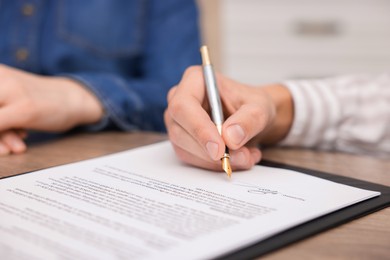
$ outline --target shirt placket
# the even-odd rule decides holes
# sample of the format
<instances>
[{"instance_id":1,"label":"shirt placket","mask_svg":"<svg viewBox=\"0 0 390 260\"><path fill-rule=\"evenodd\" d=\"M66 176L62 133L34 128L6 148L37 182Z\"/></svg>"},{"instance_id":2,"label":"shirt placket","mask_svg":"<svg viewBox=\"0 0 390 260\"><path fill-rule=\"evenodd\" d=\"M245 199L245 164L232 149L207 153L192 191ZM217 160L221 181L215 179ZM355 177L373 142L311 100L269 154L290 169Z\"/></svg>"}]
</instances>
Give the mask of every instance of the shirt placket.
<instances>
[{"instance_id":1,"label":"shirt placket","mask_svg":"<svg viewBox=\"0 0 390 260\"><path fill-rule=\"evenodd\" d=\"M39 22L40 18L39 13L41 5L41 1L37 0L25 0L21 1L16 5L15 16L20 17L17 20L17 24L14 28L13 37L14 41L13 43L14 49L13 54L13 59L16 67L26 70L31 71L35 71L38 66L39 38L39 28L40 30Z\"/></svg>"}]
</instances>

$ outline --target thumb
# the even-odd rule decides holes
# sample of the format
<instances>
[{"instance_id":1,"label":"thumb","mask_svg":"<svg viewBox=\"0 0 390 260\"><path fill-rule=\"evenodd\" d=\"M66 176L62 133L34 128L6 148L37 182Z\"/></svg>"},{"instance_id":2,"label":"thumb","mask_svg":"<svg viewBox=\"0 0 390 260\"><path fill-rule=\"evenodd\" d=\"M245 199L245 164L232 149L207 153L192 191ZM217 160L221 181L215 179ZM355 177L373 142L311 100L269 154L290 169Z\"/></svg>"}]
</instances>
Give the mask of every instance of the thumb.
<instances>
[{"instance_id":1,"label":"thumb","mask_svg":"<svg viewBox=\"0 0 390 260\"><path fill-rule=\"evenodd\" d=\"M233 114L225 121L222 132L224 140L229 148L235 150L243 146L250 140L255 136L262 132L266 126L270 123L271 118L271 114L265 107L258 104L246 104L242 106Z\"/></svg>"}]
</instances>

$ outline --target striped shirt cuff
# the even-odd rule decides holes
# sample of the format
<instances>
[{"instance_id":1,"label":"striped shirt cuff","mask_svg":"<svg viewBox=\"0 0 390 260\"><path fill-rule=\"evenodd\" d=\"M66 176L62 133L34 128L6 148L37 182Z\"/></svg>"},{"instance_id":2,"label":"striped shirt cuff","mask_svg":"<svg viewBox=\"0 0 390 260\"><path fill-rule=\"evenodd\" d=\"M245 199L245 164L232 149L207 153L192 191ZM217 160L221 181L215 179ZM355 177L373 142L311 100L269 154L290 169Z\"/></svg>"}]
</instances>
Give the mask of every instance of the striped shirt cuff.
<instances>
[{"instance_id":1,"label":"striped shirt cuff","mask_svg":"<svg viewBox=\"0 0 390 260\"><path fill-rule=\"evenodd\" d=\"M331 149L334 143L335 138L337 134L337 126L340 115L340 108L336 98L324 81L316 80L302 80L298 81L289 81L282 83L290 90L294 103L294 120L291 129L285 139L281 141L280 145L287 146L314 147L321 147L327 149Z\"/></svg>"}]
</instances>

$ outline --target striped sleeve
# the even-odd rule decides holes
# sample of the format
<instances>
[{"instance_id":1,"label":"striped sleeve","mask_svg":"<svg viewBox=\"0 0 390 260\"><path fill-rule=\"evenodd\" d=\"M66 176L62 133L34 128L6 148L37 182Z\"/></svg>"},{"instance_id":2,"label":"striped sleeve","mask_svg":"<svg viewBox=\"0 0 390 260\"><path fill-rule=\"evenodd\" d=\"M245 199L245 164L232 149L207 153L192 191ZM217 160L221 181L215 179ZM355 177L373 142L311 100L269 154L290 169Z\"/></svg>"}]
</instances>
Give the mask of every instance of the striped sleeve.
<instances>
[{"instance_id":1,"label":"striped sleeve","mask_svg":"<svg viewBox=\"0 0 390 260\"><path fill-rule=\"evenodd\" d=\"M284 146L295 146L316 148L326 150L335 150L353 153L366 154L390 158L390 73L375 76L365 75L354 75L318 80L310 80L288 81L283 83L291 92L294 102L294 121L289 133L280 144Z\"/></svg>"}]
</instances>

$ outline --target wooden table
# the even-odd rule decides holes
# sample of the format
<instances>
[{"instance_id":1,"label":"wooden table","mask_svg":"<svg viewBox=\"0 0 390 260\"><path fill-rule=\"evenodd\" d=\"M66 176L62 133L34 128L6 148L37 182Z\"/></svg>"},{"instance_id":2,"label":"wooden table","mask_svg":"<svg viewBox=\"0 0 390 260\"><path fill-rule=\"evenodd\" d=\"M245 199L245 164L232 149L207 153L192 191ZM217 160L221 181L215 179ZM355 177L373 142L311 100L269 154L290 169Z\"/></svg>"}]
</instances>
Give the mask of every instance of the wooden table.
<instances>
[{"instance_id":1,"label":"wooden table","mask_svg":"<svg viewBox=\"0 0 390 260\"><path fill-rule=\"evenodd\" d=\"M261 259L390 259L390 207L380 211L296 243L267 255ZM131 133L108 132L95 134L78 134L45 143L31 145L27 153L20 155L13 155L0 158L0 176L4 177L57 165L78 161L161 141L168 139L165 135L150 133ZM265 151L263 157L269 160L328 172L390 186L390 161L367 157L336 153L331 153L300 149L271 148Z\"/></svg>"}]
</instances>

